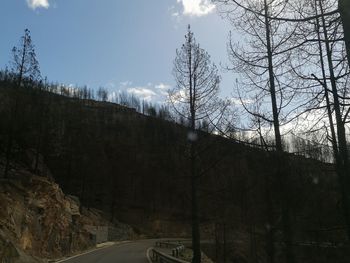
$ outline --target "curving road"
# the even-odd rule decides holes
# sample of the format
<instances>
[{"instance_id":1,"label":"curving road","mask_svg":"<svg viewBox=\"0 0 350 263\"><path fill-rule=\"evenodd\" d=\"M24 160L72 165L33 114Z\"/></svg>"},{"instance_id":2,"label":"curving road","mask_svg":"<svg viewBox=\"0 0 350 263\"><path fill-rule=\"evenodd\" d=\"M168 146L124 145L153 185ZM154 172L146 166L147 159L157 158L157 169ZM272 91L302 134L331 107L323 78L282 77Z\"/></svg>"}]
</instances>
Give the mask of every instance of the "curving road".
<instances>
[{"instance_id":1,"label":"curving road","mask_svg":"<svg viewBox=\"0 0 350 263\"><path fill-rule=\"evenodd\" d=\"M119 244L104 248L84 254L80 256L74 257L70 259L60 261L58 262L71 263L149 263L146 254L148 248L153 246L156 240L141 240L141 241Z\"/></svg>"}]
</instances>

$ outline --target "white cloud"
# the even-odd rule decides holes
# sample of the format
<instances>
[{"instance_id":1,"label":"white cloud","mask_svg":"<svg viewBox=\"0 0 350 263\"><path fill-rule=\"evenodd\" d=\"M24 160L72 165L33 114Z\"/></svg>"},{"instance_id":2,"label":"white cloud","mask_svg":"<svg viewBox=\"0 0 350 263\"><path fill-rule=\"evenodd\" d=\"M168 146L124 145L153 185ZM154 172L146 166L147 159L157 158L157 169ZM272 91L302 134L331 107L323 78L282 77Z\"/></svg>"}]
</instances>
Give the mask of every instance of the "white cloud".
<instances>
[{"instance_id":1,"label":"white cloud","mask_svg":"<svg viewBox=\"0 0 350 263\"><path fill-rule=\"evenodd\" d=\"M162 95L166 97L168 96L168 91L170 90L171 86L163 83L159 83L161 84L155 85L155 89L159 91L158 92Z\"/></svg>"},{"instance_id":2,"label":"white cloud","mask_svg":"<svg viewBox=\"0 0 350 263\"><path fill-rule=\"evenodd\" d=\"M175 11L176 12L172 13L172 15L174 18L178 18L180 15L180 13Z\"/></svg>"},{"instance_id":3,"label":"white cloud","mask_svg":"<svg viewBox=\"0 0 350 263\"><path fill-rule=\"evenodd\" d=\"M120 86L124 87L131 86L133 84L132 81L126 80L127 81L120 82Z\"/></svg>"},{"instance_id":4,"label":"white cloud","mask_svg":"<svg viewBox=\"0 0 350 263\"><path fill-rule=\"evenodd\" d=\"M26 0L28 7L34 10L38 8L45 8L45 9L49 8L50 4L49 4L48 0Z\"/></svg>"},{"instance_id":5,"label":"white cloud","mask_svg":"<svg viewBox=\"0 0 350 263\"><path fill-rule=\"evenodd\" d=\"M229 101L234 105L242 106L243 104L246 105L254 103L254 101L250 99L244 99L234 98L230 98Z\"/></svg>"},{"instance_id":6,"label":"white cloud","mask_svg":"<svg viewBox=\"0 0 350 263\"><path fill-rule=\"evenodd\" d=\"M161 90L166 91L170 89L170 85L164 84L165 83L161 83L157 85L155 85L155 88Z\"/></svg>"},{"instance_id":7,"label":"white cloud","mask_svg":"<svg viewBox=\"0 0 350 263\"><path fill-rule=\"evenodd\" d=\"M216 6L210 2L212 1L208 0L177 0L177 2L182 4L183 8L183 13L184 15L193 16L198 16L198 17L207 15L214 11L215 7ZM175 15L177 13L173 13L174 16Z\"/></svg>"},{"instance_id":8,"label":"white cloud","mask_svg":"<svg viewBox=\"0 0 350 263\"><path fill-rule=\"evenodd\" d=\"M183 19L183 16L181 11L180 13L179 7L174 5L170 6L172 7L169 7L168 11L171 16L171 19L175 22L174 24L174 28L177 29L178 29L178 26Z\"/></svg>"},{"instance_id":9,"label":"white cloud","mask_svg":"<svg viewBox=\"0 0 350 263\"><path fill-rule=\"evenodd\" d=\"M125 92L131 95L133 95L141 100L146 100L144 101L160 104L164 103L166 101L168 93L166 92L172 87L167 84L162 82L156 83L152 83L150 82L143 85L135 85L131 80L127 80L116 84L114 82L110 82L105 85L109 91L109 101L117 101L120 94Z\"/></svg>"},{"instance_id":10,"label":"white cloud","mask_svg":"<svg viewBox=\"0 0 350 263\"><path fill-rule=\"evenodd\" d=\"M157 96L157 94L153 91L150 89L143 87L135 87L131 88L128 88L127 91L128 93L133 94L138 97L138 98L143 99L147 101L151 101L153 98Z\"/></svg>"}]
</instances>

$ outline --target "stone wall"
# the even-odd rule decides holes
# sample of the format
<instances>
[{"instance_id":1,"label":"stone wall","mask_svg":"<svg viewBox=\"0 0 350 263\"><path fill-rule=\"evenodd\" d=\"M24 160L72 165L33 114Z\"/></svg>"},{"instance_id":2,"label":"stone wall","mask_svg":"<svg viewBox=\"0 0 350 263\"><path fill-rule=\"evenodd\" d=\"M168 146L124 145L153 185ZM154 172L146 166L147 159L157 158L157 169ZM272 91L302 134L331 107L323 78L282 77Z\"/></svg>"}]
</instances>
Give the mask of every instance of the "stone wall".
<instances>
[{"instance_id":1,"label":"stone wall","mask_svg":"<svg viewBox=\"0 0 350 263\"><path fill-rule=\"evenodd\" d=\"M133 231L131 227L127 225L120 223L118 223L116 227L106 226L95 226L87 225L83 227L93 236L93 240L98 244L110 241L114 241L127 240L132 239L133 235Z\"/></svg>"}]
</instances>

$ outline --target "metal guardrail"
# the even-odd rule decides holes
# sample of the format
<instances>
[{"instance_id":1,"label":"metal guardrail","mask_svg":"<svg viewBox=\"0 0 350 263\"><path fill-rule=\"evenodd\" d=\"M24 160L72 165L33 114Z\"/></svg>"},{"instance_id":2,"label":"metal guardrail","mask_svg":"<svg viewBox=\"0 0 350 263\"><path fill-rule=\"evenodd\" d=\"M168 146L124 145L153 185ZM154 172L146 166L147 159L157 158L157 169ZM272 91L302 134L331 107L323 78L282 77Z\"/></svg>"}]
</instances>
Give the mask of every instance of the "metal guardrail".
<instances>
[{"instance_id":1,"label":"metal guardrail","mask_svg":"<svg viewBox=\"0 0 350 263\"><path fill-rule=\"evenodd\" d=\"M176 257L177 258L181 252L185 250L185 246L184 245L181 245L177 246L178 247L172 249L172 256Z\"/></svg>"},{"instance_id":2,"label":"metal guardrail","mask_svg":"<svg viewBox=\"0 0 350 263\"><path fill-rule=\"evenodd\" d=\"M169 255L157 250L158 249L152 248L151 253L151 258L153 262L168 263L190 263L188 262L175 257Z\"/></svg>"},{"instance_id":3,"label":"metal guardrail","mask_svg":"<svg viewBox=\"0 0 350 263\"><path fill-rule=\"evenodd\" d=\"M172 255L167 254L160 251L154 248L151 249L152 253L151 258L153 262L170 263L189 263L189 262L182 260L178 258L181 252L185 250L185 246L179 242L169 241L157 241L155 245L161 248L162 246L168 248L173 247L171 251L172 251Z\"/></svg>"},{"instance_id":4,"label":"metal guardrail","mask_svg":"<svg viewBox=\"0 0 350 263\"><path fill-rule=\"evenodd\" d=\"M157 247L162 247L162 246L167 248L171 247L175 247L183 244L179 241L173 241L167 240L169 241L157 241L156 244Z\"/></svg>"}]
</instances>

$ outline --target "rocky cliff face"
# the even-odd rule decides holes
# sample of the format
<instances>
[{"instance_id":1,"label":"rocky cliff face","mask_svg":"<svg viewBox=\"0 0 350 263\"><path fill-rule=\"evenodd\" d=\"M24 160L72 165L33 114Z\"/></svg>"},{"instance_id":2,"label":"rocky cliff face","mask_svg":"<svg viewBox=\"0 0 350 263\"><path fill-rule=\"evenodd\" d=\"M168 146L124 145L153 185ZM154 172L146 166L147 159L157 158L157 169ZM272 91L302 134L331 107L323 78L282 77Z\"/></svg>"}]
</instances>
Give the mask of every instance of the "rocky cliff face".
<instances>
[{"instance_id":1,"label":"rocky cliff face","mask_svg":"<svg viewBox=\"0 0 350 263\"><path fill-rule=\"evenodd\" d=\"M85 226L103 225L105 226L109 224L101 215L97 210L80 209L79 199L64 194L58 185L49 179L37 176L23 169L18 169L9 180L2 180L0 183L0 262L37 262L39 258L58 258L62 256L84 250L94 245L94 237L86 230Z\"/></svg>"}]
</instances>

